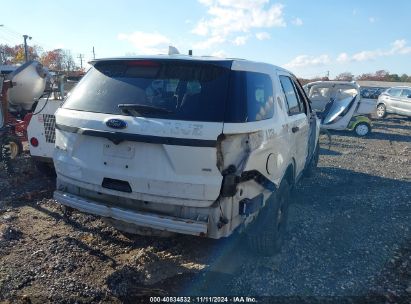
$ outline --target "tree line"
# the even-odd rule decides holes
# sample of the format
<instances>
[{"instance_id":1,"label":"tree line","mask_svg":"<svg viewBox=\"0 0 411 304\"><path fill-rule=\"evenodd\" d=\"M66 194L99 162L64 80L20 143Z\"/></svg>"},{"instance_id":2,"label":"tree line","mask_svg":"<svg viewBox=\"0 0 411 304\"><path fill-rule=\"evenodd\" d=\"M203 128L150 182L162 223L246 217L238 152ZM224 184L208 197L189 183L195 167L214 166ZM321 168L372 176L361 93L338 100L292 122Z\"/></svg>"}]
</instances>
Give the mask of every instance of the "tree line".
<instances>
[{"instance_id":1,"label":"tree line","mask_svg":"<svg viewBox=\"0 0 411 304\"><path fill-rule=\"evenodd\" d=\"M404 74L400 75L396 74L392 74L385 70L379 70L374 73L366 73L359 75L355 76L350 72L346 72L338 74L334 79L330 79L327 77L318 77L310 79L300 78L299 77L299 81L304 84L315 81L322 80L328 80L351 81L357 80L362 81L375 81L398 82L411 82L411 75Z\"/></svg>"},{"instance_id":2,"label":"tree line","mask_svg":"<svg viewBox=\"0 0 411 304\"><path fill-rule=\"evenodd\" d=\"M50 51L46 51L41 47L37 45L28 46L28 54L29 60L36 60L40 62L47 68L54 71L61 72L69 73L78 72L84 72L81 68L77 66L75 61L70 51L62 49L55 49ZM0 63L4 65L9 65L20 64L25 62L25 53L24 46L20 45L10 46L6 44L0 44Z\"/></svg>"}]
</instances>

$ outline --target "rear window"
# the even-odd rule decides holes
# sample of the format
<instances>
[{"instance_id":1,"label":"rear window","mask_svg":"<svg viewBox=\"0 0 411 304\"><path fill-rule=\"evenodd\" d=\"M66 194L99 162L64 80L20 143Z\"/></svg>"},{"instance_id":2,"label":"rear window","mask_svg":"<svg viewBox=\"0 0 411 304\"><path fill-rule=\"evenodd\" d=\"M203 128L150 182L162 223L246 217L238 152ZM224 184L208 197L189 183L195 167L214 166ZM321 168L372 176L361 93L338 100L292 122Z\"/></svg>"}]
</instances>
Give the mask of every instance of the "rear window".
<instances>
[{"instance_id":1,"label":"rear window","mask_svg":"<svg viewBox=\"0 0 411 304\"><path fill-rule=\"evenodd\" d=\"M206 62L159 60L131 60L126 61L103 61L96 64L79 83L62 107L80 111L116 114L131 115L145 117L178 120L213 122L249 122L267 119L273 116L274 108L273 89L271 77L263 73L235 71L231 71L231 62L227 61L217 62Z\"/></svg>"},{"instance_id":2,"label":"rear window","mask_svg":"<svg viewBox=\"0 0 411 304\"><path fill-rule=\"evenodd\" d=\"M64 104L63 108L83 111L114 114L120 114L179 120L222 122L224 118L224 114L228 90L230 70L226 67L207 63L200 63L180 61L159 61L136 60L132 61L107 61L97 62L77 86Z\"/></svg>"}]
</instances>

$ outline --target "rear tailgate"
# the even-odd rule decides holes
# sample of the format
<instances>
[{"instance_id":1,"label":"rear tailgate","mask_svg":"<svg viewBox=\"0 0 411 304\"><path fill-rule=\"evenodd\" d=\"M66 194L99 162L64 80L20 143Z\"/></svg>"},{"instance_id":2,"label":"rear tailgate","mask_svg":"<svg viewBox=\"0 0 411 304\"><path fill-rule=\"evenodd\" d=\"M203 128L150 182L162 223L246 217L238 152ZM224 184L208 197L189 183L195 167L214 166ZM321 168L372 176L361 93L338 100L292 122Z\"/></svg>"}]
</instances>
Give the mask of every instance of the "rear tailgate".
<instances>
[{"instance_id":1,"label":"rear tailgate","mask_svg":"<svg viewBox=\"0 0 411 304\"><path fill-rule=\"evenodd\" d=\"M222 180L222 176L217 167L217 159L216 142L218 135L222 133L223 123L215 122L200 122L178 121L77 111L68 109L59 109L56 116L57 136L56 143L55 164L58 174L64 178L74 180L86 187L91 187L110 194L113 190L119 195L146 194L152 196L163 197L162 202L168 198L181 198L181 205L187 200L213 201L218 197ZM114 130L105 124L110 119L122 119L128 126L122 130Z\"/></svg>"}]
</instances>

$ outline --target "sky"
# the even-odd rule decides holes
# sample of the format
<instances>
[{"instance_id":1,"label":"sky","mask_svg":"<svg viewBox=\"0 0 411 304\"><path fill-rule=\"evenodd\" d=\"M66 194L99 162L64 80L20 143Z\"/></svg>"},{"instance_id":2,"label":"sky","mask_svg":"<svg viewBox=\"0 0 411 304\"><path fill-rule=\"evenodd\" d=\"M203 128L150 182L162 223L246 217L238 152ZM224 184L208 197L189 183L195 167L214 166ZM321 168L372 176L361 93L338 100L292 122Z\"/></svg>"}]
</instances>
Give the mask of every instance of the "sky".
<instances>
[{"instance_id":1,"label":"sky","mask_svg":"<svg viewBox=\"0 0 411 304\"><path fill-rule=\"evenodd\" d=\"M36 44L47 50L58 48L68 49L80 65L80 53L86 62L93 58L93 46L96 58L167 53L169 44L177 47L182 54L191 49L195 55L207 55L254 60L270 63L286 68L300 77L310 78L329 74L331 78L346 71L354 74L371 73L383 69L396 74L411 74L411 1L405 0L390 1L382 0L313 0L309 1L293 0L283 1L261 0L134 0L80 1L76 0L56 1L46 0L28 1L10 1L0 0L2 9L0 24L0 43L14 45L23 43L22 35L26 34L32 37L28 44Z\"/></svg>"}]
</instances>

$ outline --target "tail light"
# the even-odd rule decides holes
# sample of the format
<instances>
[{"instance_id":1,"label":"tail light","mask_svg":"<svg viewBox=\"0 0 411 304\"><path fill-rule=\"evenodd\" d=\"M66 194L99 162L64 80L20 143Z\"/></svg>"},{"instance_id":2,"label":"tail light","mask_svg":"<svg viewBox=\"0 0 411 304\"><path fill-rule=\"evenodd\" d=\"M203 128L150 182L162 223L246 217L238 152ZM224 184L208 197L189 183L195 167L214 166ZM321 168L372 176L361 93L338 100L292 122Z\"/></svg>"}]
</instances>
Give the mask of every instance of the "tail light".
<instances>
[{"instance_id":1,"label":"tail light","mask_svg":"<svg viewBox=\"0 0 411 304\"><path fill-rule=\"evenodd\" d=\"M129 66L147 67L158 67L161 65L157 62L148 60L135 60L133 61L126 61L126 65Z\"/></svg>"},{"instance_id":2,"label":"tail light","mask_svg":"<svg viewBox=\"0 0 411 304\"><path fill-rule=\"evenodd\" d=\"M36 147L39 145L39 142L37 138L33 137L30 139L30 142L31 146Z\"/></svg>"}]
</instances>

